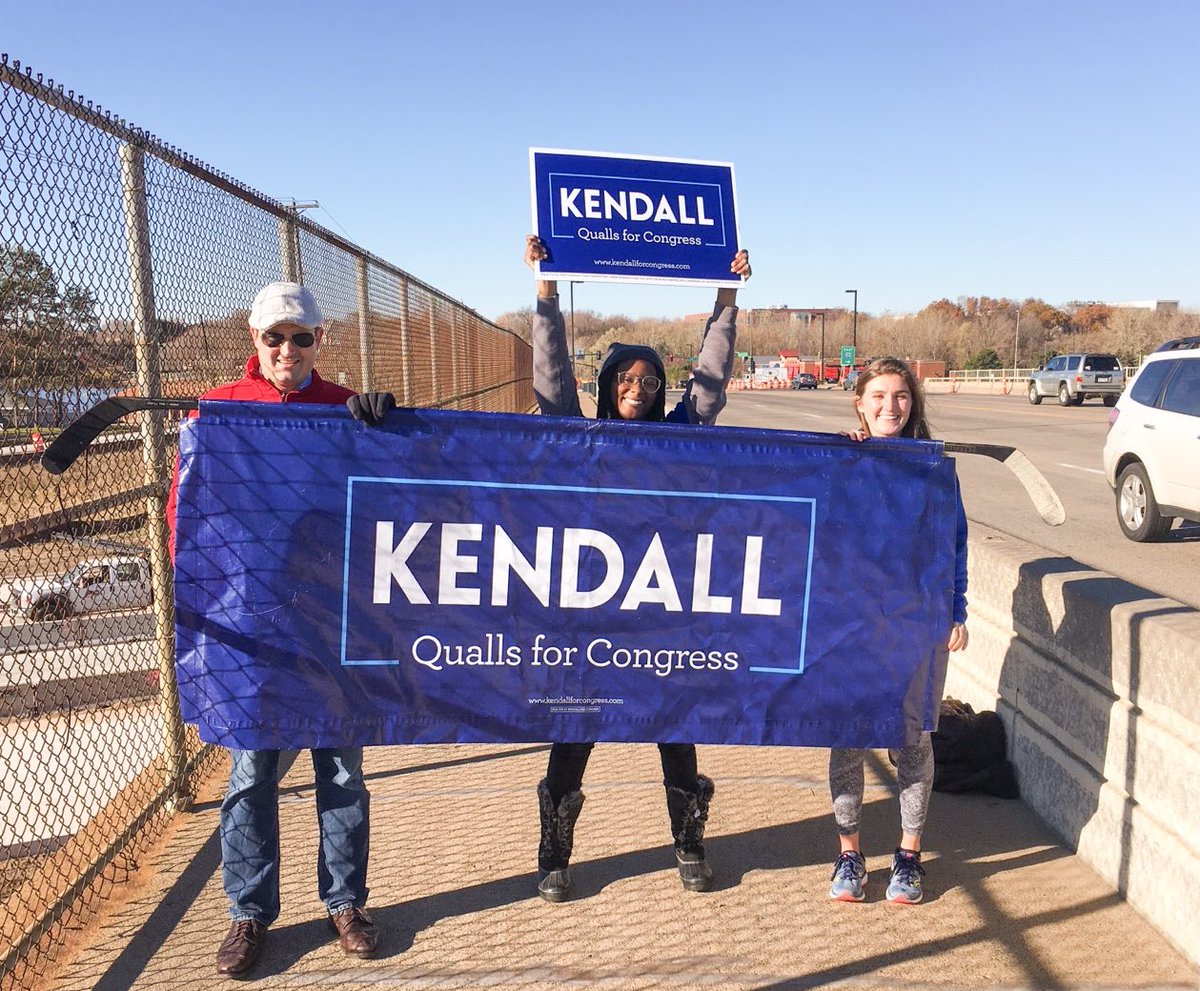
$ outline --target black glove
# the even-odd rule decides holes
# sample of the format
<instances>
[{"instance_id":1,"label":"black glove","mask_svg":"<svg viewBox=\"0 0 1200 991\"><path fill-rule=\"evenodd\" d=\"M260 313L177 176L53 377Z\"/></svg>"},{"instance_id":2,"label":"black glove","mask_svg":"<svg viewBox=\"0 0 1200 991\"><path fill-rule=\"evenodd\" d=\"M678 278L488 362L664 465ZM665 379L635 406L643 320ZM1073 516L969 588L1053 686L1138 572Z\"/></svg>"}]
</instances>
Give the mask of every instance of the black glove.
<instances>
[{"instance_id":1,"label":"black glove","mask_svg":"<svg viewBox=\"0 0 1200 991\"><path fill-rule=\"evenodd\" d=\"M389 392L367 392L350 397L346 403L348 409L354 419L362 421L372 426L380 425L387 411L396 408L396 403L393 394Z\"/></svg>"}]
</instances>

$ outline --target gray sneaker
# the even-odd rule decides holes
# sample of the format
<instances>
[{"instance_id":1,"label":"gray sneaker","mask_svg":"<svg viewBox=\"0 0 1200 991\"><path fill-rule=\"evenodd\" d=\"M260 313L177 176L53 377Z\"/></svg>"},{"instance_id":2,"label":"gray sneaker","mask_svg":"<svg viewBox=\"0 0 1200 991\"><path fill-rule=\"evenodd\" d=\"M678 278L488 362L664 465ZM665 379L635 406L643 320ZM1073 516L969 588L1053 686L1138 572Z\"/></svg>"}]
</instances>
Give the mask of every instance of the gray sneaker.
<instances>
[{"instance_id":1,"label":"gray sneaker","mask_svg":"<svg viewBox=\"0 0 1200 991\"><path fill-rule=\"evenodd\" d=\"M832 882L829 893L831 899L842 901L862 902L865 897L864 891L867 881L867 871L864 859L860 853L855 851L842 852L835 863L831 878Z\"/></svg>"},{"instance_id":2,"label":"gray sneaker","mask_svg":"<svg viewBox=\"0 0 1200 991\"><path fill-rule=\"evenodd\" d=\"M923 899L922 878L926 872L921 865L919 852L897 848L894 854L891 876L886 895L887 901L903 904L917 904Z\"/></svg>"}]
</instances>

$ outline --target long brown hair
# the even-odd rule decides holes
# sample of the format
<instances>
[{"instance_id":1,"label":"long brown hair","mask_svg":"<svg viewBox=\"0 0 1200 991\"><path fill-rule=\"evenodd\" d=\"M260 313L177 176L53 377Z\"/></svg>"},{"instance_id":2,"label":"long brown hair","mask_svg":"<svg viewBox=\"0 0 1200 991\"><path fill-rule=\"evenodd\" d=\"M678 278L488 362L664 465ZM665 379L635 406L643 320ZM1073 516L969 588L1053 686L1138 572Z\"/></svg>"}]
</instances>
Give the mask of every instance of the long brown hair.
<instances>
[{"instance_id":1,"label":"long brown hair","mask_svg":"<svg viewBox=\"0 0 1200 991\"><path fill-rule=\"evenodd\" d=\"M882 375L898 375L903 378L911 396L911 404L908 418L900 433L901 437L921 439L933 439L926 417L926 406L924 393L919 381L910 368L903 360L890 356L874 360L858 374L854 389L855 409L864 428L867 429L867 425L858 409L858 401L862 399L867 386L873 379Z\"/></svg>"}]
</instances>

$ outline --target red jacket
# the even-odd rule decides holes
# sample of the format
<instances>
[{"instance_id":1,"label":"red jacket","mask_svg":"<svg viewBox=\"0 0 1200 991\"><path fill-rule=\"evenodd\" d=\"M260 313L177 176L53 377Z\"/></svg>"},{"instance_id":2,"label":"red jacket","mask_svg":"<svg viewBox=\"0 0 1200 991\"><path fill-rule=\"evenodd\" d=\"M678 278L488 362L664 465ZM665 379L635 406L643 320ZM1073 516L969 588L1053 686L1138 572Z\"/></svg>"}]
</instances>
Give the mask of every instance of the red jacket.
<instances>
[{"instance_id":1,"label":"red jacket","mask_svg":"<svg viewBox=\"0 0 1200 991\"><path fill-rule=\"evenodd\" d=\"M247 360L245 376L240 380L219 386L202 395L201 400L259 401L281 403L329 404L342 405L356 393L352 390L323 380L314 368L309 383L300 389L283 394L261 374L258 355L253 355ZM166 517L168 525L168 547L171 560L174 561L176 512L179 465L177 457L166 509ZM189 415L198 417L198 410Z\"/></svg>"},{"instance_id":2,"label":"red jacket","mask_svg":"<svg viewBox=\"0 0 1200 991\"><path fill-rule=\"evenodd\" d=\"M247 359L245 376L240 380L219 386L201 396L201 400L221 400L306 403L315 404L343 404L356 393L352 390L327 382L314 369L308 384L302 388L283 394L261 374L258 355L252 355Z\"/></svg>"}]
</instances>

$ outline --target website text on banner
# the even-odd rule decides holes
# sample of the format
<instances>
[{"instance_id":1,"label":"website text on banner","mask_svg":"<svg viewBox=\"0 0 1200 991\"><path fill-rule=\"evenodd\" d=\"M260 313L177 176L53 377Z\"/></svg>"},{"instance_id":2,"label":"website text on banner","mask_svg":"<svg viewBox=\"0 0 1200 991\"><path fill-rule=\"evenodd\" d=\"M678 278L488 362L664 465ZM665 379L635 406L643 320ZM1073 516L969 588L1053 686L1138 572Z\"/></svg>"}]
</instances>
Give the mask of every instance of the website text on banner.
<instances>
[{"instance_id":1,"label":"website text on banner","mask_svg":"<svg viewBox=\"0 0 1200 991\"><path fill-rule=\"evenodd\" d=\"M733 164L530 148L530 171L534 229L550 253L536 268L538 279L638 282L681 285L740 286L740 280L730 276L729 261L739 249Z\"/></svg>"},{"instance_id":2,"label":"website text on banner","mask_svg":"<svg viewBox=\"0 0 1200 991\"><path fill-rule=\"evenodd\" d=\"M951 617L955 524L954 467L935 442L881 441L859 444L831 435L667 425L407 409L391 412L381 427L367 428L339 408L211 402L182 428L176 583L178 665L185 718L208 740L243 749L394 743L577 740L898 747L936 724Z\"/></svg>"}]
</instances>

